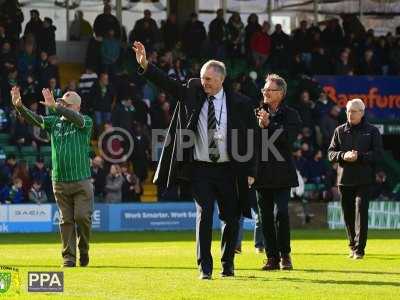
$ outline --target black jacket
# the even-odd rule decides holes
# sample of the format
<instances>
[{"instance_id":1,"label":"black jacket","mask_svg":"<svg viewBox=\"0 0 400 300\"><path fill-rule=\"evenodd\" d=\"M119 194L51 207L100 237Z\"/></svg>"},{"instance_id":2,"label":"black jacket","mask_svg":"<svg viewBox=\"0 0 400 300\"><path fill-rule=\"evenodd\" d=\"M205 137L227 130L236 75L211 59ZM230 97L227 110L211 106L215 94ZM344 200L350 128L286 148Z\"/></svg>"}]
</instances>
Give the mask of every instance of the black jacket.
<instances>
[{"instance_id":1,"label":"black jacket","mask_svg":"<svg viewBox=\"0 0 400 300\"><path fill-rule=\"evenodd\" d=\"M190 167L193 160L194 146L183 150L183 162L176 161L180 138L179 132L181 128L197 133L197 126L201 109L206 97L199 78L192 79L185 85L175 80L170 78L164 73L152 64L149 64L144 76L158 86L175 97L178 101L171 123L168 130L172 142L167 146L164 145L158 167L155 176L154 181L168 187L180 177L186 177L190 180ZM237 161L232 153L232 134L233 130L237 130L238 148L236 151L239 155L245 155L247 148L247 129L255 129L256 122L251 103L248 98L232 92L228 89L224 87L226 95L228 122L228 133L227 142L228 154L235 170L235 177L237 185L237 192L243 215L247 217L251 217L250 208L248 201L248 191L247 176L256 176L254 155L248 162L241 162Z\"/></svg>"},{"instance_id":2,"label":"black jacket","mask_svg":"<svg viewBox=\"0 0 400 300\"><path fill-rule=\"evenodd\" d=\"M270 114L270 123L267 129L259 129L256 148L257 164L257 173L255 185L256 189L270 188L288 188L298 186L298 182L297 175L292 154L292 146L301 127L301 120L297 111L282 103L278 108L275 114ZM279 161L275 156L271 150L271 146L274 146L284 160ZM274 139L274 133L279 130L283 131ZM274 143L266 148L267 139L268 136L268 140Z\"/></svg>"},{"instance_id":3,"label":"black jacket","mask_svg":"<svg viewBox=\"0 0 400 300\"><path fill-rule=\"evenodd\" d=\"M337 184L343 186L348 186L367 185L375 182L375 166L383 152L381 136L378 129L369 123L363 118L360 124L352 126L348 123L342 124L336 128L330 145L328 149L328 155L330 162L339 162ZM358 151L358 159L354 162L345 162L343 159L345 152L349 151L354 150Z\"/></svg>"}]
</instances>

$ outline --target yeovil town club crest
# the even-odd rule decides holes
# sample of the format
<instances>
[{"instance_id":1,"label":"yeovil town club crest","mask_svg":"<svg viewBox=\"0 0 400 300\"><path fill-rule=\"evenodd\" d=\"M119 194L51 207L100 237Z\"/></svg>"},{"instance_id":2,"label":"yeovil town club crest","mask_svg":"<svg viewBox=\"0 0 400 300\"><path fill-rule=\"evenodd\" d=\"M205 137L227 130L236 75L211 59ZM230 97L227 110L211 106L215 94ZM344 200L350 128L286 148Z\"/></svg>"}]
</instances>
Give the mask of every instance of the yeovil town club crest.
<instances>
[{"instance_id":1,"label":"yeovil town club crest","mask_svg":"<svg viewBox=\"0 0 400 300\"><path fill-rule=\"evenodd\" d=\"M6 293L9 289L11 285L11 272L0 272L0 293Z\"/></svg>"}]
</instances>

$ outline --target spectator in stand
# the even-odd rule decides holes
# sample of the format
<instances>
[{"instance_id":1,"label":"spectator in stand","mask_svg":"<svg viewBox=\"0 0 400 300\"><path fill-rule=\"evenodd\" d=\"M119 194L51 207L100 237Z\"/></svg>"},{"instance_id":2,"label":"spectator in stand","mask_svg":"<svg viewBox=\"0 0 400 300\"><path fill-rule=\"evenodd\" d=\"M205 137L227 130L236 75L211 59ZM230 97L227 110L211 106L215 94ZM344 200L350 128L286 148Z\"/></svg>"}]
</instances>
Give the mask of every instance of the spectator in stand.
<instances>
[{"instance_id":1,"label":"spectator in stand","mask_svg":"<svg viewBox=\"0 0 400 300\"><path fill-rule=\"evenodd\" d=\"M105 187L107 172L105 169L104 165L104 161L102 157L101 156L97 156L92 159L91 172L91 180L94 187L94 191L95 201L100 201L104 199Z\"/></svg>"},{"instance_id":2,"label":"spectator in stand","mask_svg":"<svg viewBox=\"0 0 400 300\"><path fill-rule=\"evenodd\" d=\"M5 40L1 45L0 64L0 75L4 76L6 77L9 72L14 69L15 69L17 61L16 60L16 56L15 51L11 48L11 44L9 41Z\"/></svg>"},{"instance_id":3,"label":"spectator in stand","mask_svg":"<svg viewBox=\"0 0 400 300\"><path fill-rule=\"evenodd\" d=\"M80 9L75 12L75 17L70 26L70 35L69 39L72 41L78 41L82 40L85 41L89 40L92 36L93 34L93 30L91 25L86 19L85 21L83 13Z\"/></svg>"},{"instance_id":4,"label":"spectator in stand","mask_svg":"<svg viewBox=\"0 0 400 300\"><path fill-rule=\"evenodd\" d=\"M37 41L38 45L38 48L42 51L46 52L50 56L55 55L56 53L56 47L55 34L56 28L53 24L53 22L51 18L45 17L43 21L42 29Z\"/></svg>"},{"instance_id":5,"label":"spectator in stand","mask_svg":"<svg viewBox=\"0 0 400 300\"><path fill-rule=\"evenodd\" d=\"M358 75L381 75L381 71L378 65L376 64L374 56L374 52L372 49L368 49L364 52L364 56L361 60L358 69Z\"/></svg>"},{"instance_id":6,"label":"spectator in stand","mask_svg":"<svg viewBox=\"0 0 400 300\"><path fill-rule=\"evenodd\" d=\"M287 58L288 55L290 55L290 39L288 35L284 32L283 32L281 24L275 24L275 30L271 36L271 42L272 52L271 63L274 68L288 70L290 65L290 63Z\"/></svg>"},{"instance_id":7,"label":"spectator in stand","mask_svg":"<svg viewBox=\"0 0 400 300\"><path fill-rule=\"evenodd\" d=\"M223 9L218 9L216 13L217 14L216 18L211 21L209 25L209 32L208 32L211 50L211 56L214 58L223 60L225 58L226 54L227 30L226 23L224 17L224 13Z\"/></svg>"},{"instance_id":8,"label":"spectator in stand","mask_svg":"<svg viewBox=\"0 0 400 300\"><path fill-rule=\"evenodd\" d=\"M334 103L328 98L327 94L323 91L321 91L317 100L314 107L314 119L317 125L320 126L321 122L321 121L324 117L328 115L331 109L334 105Z\"/></svg>"},{"instance_id":9,"label":"spectator in stand","mask_svg":"<svg viewBox=\"0 0 400 300\"><path fill-rule=\"evenodd\" d=\"M9 109L11 104L11 97L8 91L9 90L13 87L18 85L18 72L16 68L13 68L7 75L7 77L2 78L1 82L1 86L0 89L2 102L1 104L4 108Z\"/></svg>"},{"instance_id":10,"label":"spectator in stand","mask_svg":"<svg viewBox=\"0 0 400 300\"><path fill-rule=\"evenodd\" d=\"M117 70L117 62L120 56L121 46L120 41L116 39L114 31L111 29L107 31L106 35L103 40L101 46L101 54L102 70L110 75L111 78L113 79Z\"/></svg>"},{"instance_id":11,"label":"spectator in stand","mask_svg":"<svg viewBox=\"0 0 400 300\"><path fill-rule=\"evenodd\" d=\"M391 188L387 180L387 176L385 172L384 171L380 171L376 173L376 183L373 187L373 188L371 192L371 199L374 199L379 201L383 201L392 200L393 196L394 196Z\"/></svg>"},{"instance_id":12,"label":"spectator in stand","mask_svg":"<svg viewBox=\"0 0 400 300\"><path fill-rule=\"evenodd\" d=\"M129 171L128 165L126 163L121 166L121 174L123 179L122 190L122 202L136 202L140 201L141 188L140 185L139 179L135 174L135 173Z\"/></svg>"},{"instance_id":13,"label":"spectator in stand","mask_svg":"<svg viewBox=\"0 0 400 300\"><path fill-rule=\"evenodd\" d=\"M334 18L327 21L327 25L323 31L321 37L322 42L325 49L329 49L331 56L335 57L339 54L339 50L343 47L343 43L344 39L343 31L339 24L338 19Z\"/></svg>"},{"instance_id":14,"label":"spectator in stand","mask_svg":"<svg viewBox=\"0 0 400 300\"><path fill-rule=\"evenodd\" d=\"M262 29L260 23L259 25L258 15L254 13L251 13L248 18L247 20L247 24L245 28L245 42L244 40L245 47L245 51L246 53L250 53L251 45L251 39L254 34Z\"/></svg>"},{"instance_id":15,"label":"spectator in stand","mask_svg":"<svg viewBox=\"0 0 400 300\"><path fill-rule=\"evenodd\" d=\"M31 188L29 192L28 197L29 201L34 203L37 204L42 204L47 202L48 200L46 193L42 188L42 184L40 181L36 180L34 180Z\"/></svg>"},{"instance_id":16,"label":"spectator in stand","mask_svg":"<svg viewBox=\"0 0 400 300\"><path fill-rule=\"evenodd\" d=\"M27 198L29 190L31 186L31 178L29 172L29 168L28 164L26 160L20 160L13 172L12 177L13 179L18 178L22 180L22 189L24 197L25 198Z\"/></svg>"},{"instance_id":17,"label":"spectator in stand","mask_svg":"<svg viewBox=\"0 0 400 300\"><path fill-rule=\"evenodd\" d=\"M271 39L268 33L270 29L270 24L264 20L261 30L254 33L251 39L250 46L252 52L255 65L255 68L258 69L263 66L266 61L271 53Z\"/></svg>"},{"instance_id":18,"label":"spectator in stand","mask_svg":"<svg viewBox=\"0 0 400 300\"><path fill-rule=\"evenodd\" d=\"M177 19L175 14L170 14L167 19L167 20L162 22L161 28L161 32L165 49L168 50L172 50L180 39L180 32L179 27L177 23Z\"/></svg>"},{"instance_id":19,"label":"spectator in stand","mask_svg":"<svg viewBox=\"0 0 400 300\"><path fill-rule=\"evenodd\" d=\"M23 117L19 116L18 116L14 125L11 131L12 136L11 140L15 146L16 145L20 150L21 146L33 146L33 135L29 125L28 125Z\"/></svg>"},{"instance_id":20,"label":"spectator in stand","mask_svg":"<svg viewBox=\"0 0 400 300\"><path fill-rule=\"evenodd\" d=\"M13 46L17 46L19 38L22 31L22 24L24 20L24 16L20 8L20 5L17 0L9 0L7 1L2 1L2 4L0 4L0 12L7 12L3 15L4 19L3 20L7 34L7 36Z\"/></svg>"},{"instance_id":21,"label":"spectator in stand","mask_svg":"<svg viewBox=\"0 0 400 300\"><path fill-rule=\"evenodd\" d=\"M105 123L111 121L111 112L116 104L115 90L109 81L109 77L107 73L101 73L98 80L92 87L89 98L91 103L90 107L94 110L96 123L98 127Z\"/></svg>"},{"instance_id":22,"label":"spectator in stand","mask_svg":"<svg viewBox=\"0 0 400 300\"><path fill-rule=\"evenodd\" d=\"M322 159L323 157L322 152L320 149L316 149L318 150L315 150L312 159L307 160L305 168L305 178L306 178L305 182L307 183L311 183L319 185L320 184L325 184L328 172L328 169L326 163Z\"/></svg>"},{"instance_id":23,"label":"spectator in stand","mask_svg":"<svg viewBox=\"0 0 400 300\"><path fill-rule=\"evenodd\" d=\"M302 62L306 65L306 67L310 64L311 60L311 33L308 27L308 24L306 20L302 20L300 23L300 27L293 31L292 40L292 47L293 45L292 52L294 53L298 53L301 61Z\"/></svg>"},{"instance_id":24,"label":"spectator in stand","mask_svg":"<svg viewBox=\"0 0 400 300\"><path fill-rule=\"evenodd\" d=\"M136 120L136 113L135 108L133 105L132 100L129 96L127 99L123 99L116 107L116 108L112 113L112 123L114 127L120 127L128 131L128 132L132 132L133 130L133 125Z\"/></svg>"},{"instance_id":25,"label":"spectator in stand","mask_svg":"<svg viewBox=\"0 0 400 300\"><path fill-rule=\"evenodd\" d=\"M21 82L22 81L26 81L28 75L34 73L36 70L38 63L36 56L36 54L34 51L34 47L33 43L27 42L24 45L24 51L18 56L17 65L18 70Z\"/></svg>"},{"instance_id":26,"label":"spectator in stand","mask_svg":"<svg viewBox=\"0 0 400 300\"><path fill-rule=\"evenodd\" d=\"M43 157L39 156L38 156L35 163L30 169L29 173L32 180L40 182L42 187L46 193L48 199L52 199L54 198L52 188L51 177L49 168L46 167L44 161Z\"/></svg>"},{"instance_id":27,"label":"spectator in stand","mask_svg":"<svg viewBox=\"0 0 400 300\"><path fill-rule=\"evenodd\" d=\"M340 56L339 60L335 63L334 68L334 74L337 75L354 75L354 68L352 64L350 63L349 58L349 54L350 54L348 50L342 50L340 54Z\"/></svg>"},{"instance_id":28,"label":"spectator in stand","mask_svg":"<svg viewBox=\"0 0 400 300\"><path fill-rule=\"evenodd\" d=\"M69 80L67 85L62 92L62 94L67 93L65 92L71 91L78 92L78 86L77 81L73 79L74 80Z\"/></svg>"},{"instance_id":29,"label":"spectator in stand","mask_svg":"<svg viewBox=\"0 0 400 300\"><path fill-rule=\"evenodd\" d=\"M140 180L140 185L147 179L151 149L150 139L144 134L144 130L143 125L138 123L134 125L134 143L135 147L134 148L131 159L134 171Z\"/></svg>"},{"instance_id":30,"label":"spectator in stand","mask_svg":"<svg viewBox=\"0 0 400 300\"><path fill-rule=\"evenodd\" d=\"M375 61L375 63L379 69L377 74L388 75L389 71L389 63L390 65L389 59L389 55L391 46L386 38L386 37L381 36L378 40L374 53L374 57L373 58Z\"/></svg>"},{"instance_id":31,"label":"spectator in stand","mask_svg":"<svg viewBox=\"0 0 400 300\"><path fill-rule=\"evenodd\" d=\"M0 165L0 188L5 186L11 184L11 179L15 169L17 165L17 162L15 154L9 153L11 154L7 154L6 159L4 163Z\"/></svg>"},{"instance_id":32,"label":"spectator in stand","mask_svg":"<svg viewBox=\"0 0 400 300\"><path fill-rule=\"evenodd\" d=\"M26 81L23 81L21 85L22 93L23 96L26 104L27 104L27 106L31 105L33 103L37 102L37 99L39 99L40 92L39 91L39 85L33 74L29 74L27 77Z\"/></svg>"},{"instance_id":33,"label":"spectator in stand","mask_svg":"<svg viewBox=\"0 0 400 300\"><path fill-rule=\"evenodd\" d=\"M83 101L82 102L82 111L87 113L90 109L89 104L90 106L90 93L91 89L98 79L98 75L89 67L87 67L80 77L78 87L79 94L81 95Z\"/></svg>"},{"instance_id":34,"label":"spectator in stand","mask_svg":"<svg viewBox=\"0 0 400 300\"><path fill-rule=\"evenodd\" d=\"M0 203L7 204L19 204L23 202L24 198L22 188L22 180L19 178L14 178L12 181L13 183L11 187L7 185L4 186L0 191Z\"/></svg>"},{"instance_id":35,"label":"spectator in stand","mask_svg":"<svg viewBox=\"0 0 400 300\"><path fill-rule=\"evenodd\" d=\"M91 69L97 73L101 72L101 48L102 40L103 38L99 36L93 36L89 41L86 53L86 57L85 62L86 67Z\"/></svg>"},{"instance_id":36,"label":"spectator in stand","mask_svg":"<svg viewBox=\"0 0 400 300\"><path fill-rule=\"evenodd\" d=\"M312 131L314 131L315 123L313 115L313 110L315 106L315 104L311 99L310 92L307 90L303 90L300 95L298 102L296 102L293 106L298 112L301 117L303 126L312 129Z\"/></svg>"},{"instance_id":37,"label":"spectator in stand","mask_svg":"<svg viewBox=\"0 0 400 300\"><path fill-rule=\"evenodd\" d=\"M313 50L312 54L311 67L311 73L317 75L327 75L332 74L332 68L331 63L323 47L318 47Z\"/></svg>"},{"instance_id":38,"label":"spectator in stand","mask_svg":"<svg viewBox=\"0 0 400 300\"><path fill-rule=\"evenodd\" d=\"M293 152L293 158L296 169L297 170L299 171L305 183L306 180L305 179L307 175L307 160L303 157L301 148L295 148Z\"/></svg>"},{"instance_id":39,"label":"spectator in stand","mask_svg":"<svg viewBox=\"0 0 400 300\"><path fill-rule=\"evenodd\" d=\"M47 87L48 87L55 98L55 99L63 97L62 96L62 91L59 85L59 80L58 82L57 78L53 77L54 78L50 78L49 82Z\"/></svg>"},{"instance_id":40,"label":"spectator in stand","mask_svg":"<svg viewBox=\"0 0 400 300\"><path fill-rule=\"evenodd\" d=\"M59 82L59 72L57 64L57 60L56 57L48 57L47 51L46 53L42 51L40 54L40 60L38 66L38 74L39 88L40 90L48 86L48 83L51 78L56 78L56 81Z\"/></svg>"},{"instance_id":41,"label":"spectator in stand","mask_svg":"<svg viewBox=\"0 0 400 300\"><path fill-rule=\"evenodd\" d=\"M38 42L40 38L41 32L42 34L43 23L40 17L39 11L35 9L34 9L30 11L30 19L28 23L26 25L24 33L25 36L29 35L33 36L36 42Z\"/></svg>"},{"instance_id":42,"label":"spectator in stand","mask_svg":"<svg viewBox=\"0 0 400 300\"><path fill-rule=\"evenodd\" d=\"M192 13L189 20L185 24L183 31L183 45L184 49L189 57L200 58L202 54L203 45L207 37L205 28L203 22L199 21L197 13Z\"/></svg>"},{"instance_id":43,"label":"spectator in stand","mask_svg":"<svg viewBox=\"0 0 400 300\"><path fill-rule=\"evenodd\" d=\"M113 30L117 39L120 39L121 35L121 26L117 18L111 14L112 9L110 5L106 4L107 5L104 5L103 13L97 16L94 22L93 27L94 32L97 37L100 37L104 38L109 30Z\"/></svg>"},{"instance_id":44,"label":"spectator in stand","mask_svg":"<svg viewBox=\"0 0 400 300\"><path fill-rule=\"evenodd\" d=\"M226 28L227 28L227 50L229 57L238 58L242 57L244 53L244 40L245 34L244 29L244 25L238 12L233 12L231 16L228 21Z\"/></svg>"},{"instance_id":45,"label":"spectator in stand","mask_svg":"<svg viewBox=\"0 0 400 300\"><path fill-rule=\"evenodd\" d=\"M339 124L339 118L341 111L340 107L336 105L335 104L330 110L329 114L322 118L321 117L320 128L322 134L323 142L323 149L325 150L327 149L329 145L335 129Z\"/></svg>"},{"instance_id":46,"label":"spectator in stand","mask_svg":"<svg viewBox=\"0 0 400 300\"><path fill-rule=\"evenodd\" d=\"M121 202L122 198L122 190L123 178L121 174L121 170L119 165L115 164L114 164L110 166L110 171L106 178L105 191L105 202L108 203L117 203Z\"/></svg>"},{"instance_id":47,"label":"spectator in stand","mask_svg":"<svg viewBox=\"0 0 400 300\"><path fill-rule=\"evenodd\" d=\"M137 20L133 29L130 34L129 41L132 42L135 40L141 41L149 50L154 48L159 39L159 30L156 22L151 16L151 11L147 9L144 12L144 18Z\"/></svg>"},{"instance_id":48,"label":"spectator in stand","mask_svg":"<svg viewBox=\"0 0 400 300\"><path fill-rule=\"evenodd\" d=\"M397 38L396 42L395 43L389 53L389 60L390 64L389 69L389 73L392 75L400 75L400 38Z\"/></svg>"},{"instance_id":49,"label":"spectator in stand","mask_svg":"<svg viewBox=\"0 0 400 300\"><path fill-rule=\"evenodd\" d=\"M164 129L168 127L172 116L171 106L164 92L160 92L157 97L157 98L156 102L152 103L150 111L151 115L152 128L155 129Z\"/></svg>"},{"instance_id":50,"label":"spectator in stand","mask_svg":"<svg viewBox=\"0 0 400 300\"><path fill-rule=\"evenodd\" d=\"M172 77L181 82L186 82L187 78L188 75L186 70L183 66L183 62L181 61L182 60L178 58L173 60L173 65L168 71L168 76Z\"/></svg>"}]
</instances>

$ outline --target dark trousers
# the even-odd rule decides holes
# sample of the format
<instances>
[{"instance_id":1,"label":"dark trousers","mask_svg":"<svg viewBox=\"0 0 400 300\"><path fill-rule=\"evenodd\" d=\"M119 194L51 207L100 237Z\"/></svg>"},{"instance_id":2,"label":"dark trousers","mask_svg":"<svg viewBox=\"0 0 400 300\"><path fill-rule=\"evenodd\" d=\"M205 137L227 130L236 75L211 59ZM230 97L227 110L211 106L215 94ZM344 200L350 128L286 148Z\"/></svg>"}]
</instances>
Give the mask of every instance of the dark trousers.
<instances>
[{"instance_id":1,"label":"dark trousers","mask_svg":"<svg viewBox=\"0 0 400 300\"><path fill-rule=\"evenodd\" d=\"M261 220L264 238L266 243L265 248L268 259L273 257L277 258L288 255L291 251L290 244L290 228L289 219L288 204L290 197L290 188L281 188L277 189L258 189L258 201L259 213ZM276 206L276 217L274 213L275 206Z\"/></svg>"},{"instance_id":2,"label":"dark trousers","mask_svg":"<svg viewBox=\"0 0 400 300\"><path fill-rule=\"evenodd\" d=\"M214 205L216 199L219 210L219 216L222 222L221 252L222 252L221 262L224 269L234 267L235 244L237 239L239 224L240 213L239 204L235 191L234 177L230 163L215 164L195 162L194 165L192 179L193 192L196 205L196 232L197 262L200 270L206 273L212 273L213 267L213 261L211 253L212 230Z\"/></svg>"},{"instance_id":3,"label":"dark trousers","mask_svg":"<svg viewBox=\"0 0 400 300\"><path fill-rule=\"evenodd\" d=\"M363 256L367 241L368 223L368 217L369 199L370 187L365 185L361 186L339 186L339 190L341 197L341 203L350 249Z\"/></svg>"}]
</instances>

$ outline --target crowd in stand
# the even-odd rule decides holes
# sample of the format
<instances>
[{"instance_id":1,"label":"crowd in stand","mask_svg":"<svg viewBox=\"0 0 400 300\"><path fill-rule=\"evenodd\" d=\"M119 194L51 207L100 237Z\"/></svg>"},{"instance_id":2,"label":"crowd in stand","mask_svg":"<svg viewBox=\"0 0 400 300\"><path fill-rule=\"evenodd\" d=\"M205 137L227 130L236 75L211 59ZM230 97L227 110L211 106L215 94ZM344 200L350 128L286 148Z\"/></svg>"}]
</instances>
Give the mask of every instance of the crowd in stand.
<instances>
[{"instance_id":1,"label":"crowd in stand","mask_svg":"<svg viewBox=\"0 0 400 300\"><path fill-rule=\"evenodd\" d=\"M184 82L193 77L198 77L201 63L210 58L216 58L235 66L246 64L241 70L227 79L234 91L250 96L255 107L259 104L265 73L272 72L282 74L289 80L315 75L400 75L400 28L393 34L377 37L372 29L366 30L355 16L341 16L342 20L332 19L320 24L310 24L303 20L290 36L282 30L282 25L276 24L273 30L268 22L259 23L257 14L250 14L245 25L239 13L233 13L226 22L223 10L219 10L207 29L193 12L181 30L177 23L176 16L172 14L159 26L146 9L143 18L137 20L133 28L125 28L112 13L111 5L105 4L103 13L97 16L92 26L84 17L82 11L76 11L70 30L70 40L88 41L85 70L80 77L61 88L55 38L56 29L50 18L41 16L37 10L30 11L30 20L22 31L24 17L16 1L4 1L0 8L0 132L10 132L12 137L10 141L19 147L28 145L37 148L50 143L47 134L39 128L31 127L14 112L10 99L10 89L16 85L21 86L24 104L34 111L44 114L48 113L40 104L42 88L50 88L56 98L68 91L77 91L83 98L82 112L91 115L95 121L94 140L103 132L119 126L133 135L135 146L134 153L122 164L110 164L99 156L92 155L92 177L95 187L96 200L112 203L123 201L139 201L148 172L155 164L150 160L151 146L150 129L167 129L177 99L172 99L163 91L142 79L136 72L137 66L130 46L133 40L141 41L148 51L148 60L179 81ZM298 87L291 105L298 110L302 118L303 126L299 131L293 154L297 168L304 182L310 189L305 191L305 197L312 199L337 199L335 165L329 165L325 159L325 154L335 127L344 120L342 110L331 101L324 92L313 93L306 85ZM41 156L31 167L24 161L17 161L18 153L10 153L0 167L0 202L13 203L30 202L41 203L53 200L49 171ZM189 189L180 186L165 194L160 186L159 200L191 200ZM376 180L380 185L379 195L387 193L385 174L381 172Z\"/></svg>"}]
</instances>

